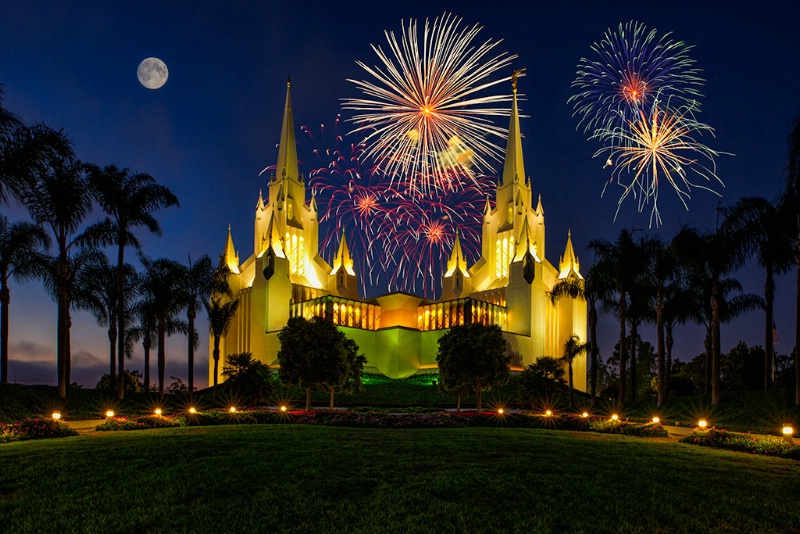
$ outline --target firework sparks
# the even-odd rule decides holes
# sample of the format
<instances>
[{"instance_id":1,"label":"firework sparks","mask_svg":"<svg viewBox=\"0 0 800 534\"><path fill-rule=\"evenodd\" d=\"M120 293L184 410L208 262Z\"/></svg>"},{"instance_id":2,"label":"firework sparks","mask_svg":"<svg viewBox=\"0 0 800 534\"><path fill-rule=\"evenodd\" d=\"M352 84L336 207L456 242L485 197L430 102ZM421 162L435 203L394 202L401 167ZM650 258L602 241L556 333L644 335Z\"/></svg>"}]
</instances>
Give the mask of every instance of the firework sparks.
<instances>
[{"instance_id":1,"label":"firework sparks","mask_svg":"<svg viewBox=\"0 0 800 534\"><path fill-rule=\"evenodd\" d=\"M582 58L579 62L577 76L571 86L579 91L569 99L568 103L573 105L574 114L580 117L579 128L582 124L585 132L593 135L604 134L617 126L623 126L629 121L636 121L640 111L648 112L657 95L671 100L676 107L684 106L697 110L698 89L704 81L689 54L692 48L683 42L671 39L669 32L658 39L656 29L648 31L644 24L632 21L620 26L617 32L605 31L604 39L590 47L596 54L595 59Z\"/></svg>"},{"instance_id":2,"label":"firework sparks","mask_svg":"<svg viewBox=\"0 0 800 534\"><path fill-rule=\"evenodd\" d=\"M394 181L404 181L419 194L449 187L454 177L473 179L492 168L490 161L500 161L502 150L494 141L505 139L508 131L492 122L492 117L508 117L510 95L486 95L490 88L511 78L492 79L499 71L508 66L516 56L494 51L501 41L488 40L476 46L473 42L482 28L478 25L464 29L458 27L462 20L447 13L430 24L427 18L420 37L415 19L408 22L399 38L387 30L388 52L377 46L372 46L382 65L371 67L359 60L359 64L375 81L351 80L364 94L364 98L344 99L343 108L359 112L352 119L358 126L352 131L365 133L367 145L366 156L379 163L383 171Z\"/></svg>"},{"instance_id":3,"label":"firework sparks","mask_svg":"<svg viewBox=\"0 0 800 534\"><path fill-rule=\"evenodd\" d=\"M658 209L658 194L660 182L666 181L676 192L684 208L688 209L687 201L693 188L705 189L717 194L712 188L690 179L691 173L709 182L716 182L723 185L716 173L715 157L721 154L698 141L703 132L713 134L713 128L695 120L690 106L683 106L674 111L668 105L661 105L656 97L648 113L641 109L635 120L629 120L624 128L607 129L599 130L597 135L602 140L623 140L621 144L612 144L598 151L595 155L608 153L607 165L614 166L609 184L614 181L624 189L618 203L617 213L624 200L630 195L637 199L640 213L651 198L653 203L650 218L650 224L660 225L662 221Z\"/></svg>"}]
</instances>

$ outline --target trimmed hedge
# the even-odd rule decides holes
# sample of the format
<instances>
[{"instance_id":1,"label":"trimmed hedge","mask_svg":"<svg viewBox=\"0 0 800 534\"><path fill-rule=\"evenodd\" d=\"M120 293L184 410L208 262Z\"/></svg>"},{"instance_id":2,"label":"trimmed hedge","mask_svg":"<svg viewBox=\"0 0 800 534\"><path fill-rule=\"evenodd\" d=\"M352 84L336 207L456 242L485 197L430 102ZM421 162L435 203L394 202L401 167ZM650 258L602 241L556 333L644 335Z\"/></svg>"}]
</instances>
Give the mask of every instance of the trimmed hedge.
<instances>
[{"instance_id":1,"label":"trimmed hedge","mask_svg":"<svg viewBox=\"0 0 800 534\"><path fill-rule=\"evenodd\" d=\"M682 438L680 442L696 445L771 456L800 460L800 444L772 436L758 436L731 432L714 427L704 430L696 429L686 437Z\"/></svg>"},{"instance_id":2,"label":"trimmed hedge","mask_svg":"<svg viewBox=\"0 0 800 534\"><path fill-rule=\"evenodd\" d=\"M7 424L0 423L0 443L37 439L59 438L78 435L77 431L69 427L69 425L61 421L44 418L27 418L15 423Z\"/></svg>"}]
</instances>

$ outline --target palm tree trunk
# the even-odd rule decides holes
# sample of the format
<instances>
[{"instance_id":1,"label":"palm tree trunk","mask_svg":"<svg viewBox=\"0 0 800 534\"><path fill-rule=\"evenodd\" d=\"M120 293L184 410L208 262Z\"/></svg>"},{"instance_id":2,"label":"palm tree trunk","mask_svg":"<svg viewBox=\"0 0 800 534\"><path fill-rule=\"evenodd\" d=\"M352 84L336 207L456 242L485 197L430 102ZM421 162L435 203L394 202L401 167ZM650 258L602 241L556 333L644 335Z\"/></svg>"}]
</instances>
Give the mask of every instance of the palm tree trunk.
<instances>
[{"instance_id":1,"label":"palm tree trunk","mask_svg":"<svg viewBox=\"0 0 800 534\"><path fill-rule=\"evenodd\" d=\"M329 396L329 410L333 410L334 408L334 387L332 386L330 387Z\"/></svg>"},{"instance_id":2,"label":"palm tree trunk","mask_svg":"<svg viewBox=\"0 0 800 534\"><path fill-rule=\"evenodd\" d=\"M620 295L618 310L619 309L620 332L619 347L619 397L618 399L620 406L624 405L626 392L626 380L625 380L627 361L626 334L626 313L627 305L624 293Z\"/></svg>"},{"instance_id":3,"label":"palm tree trunk","mask_svg":"<svg viewBox=\"0 0 800 534\"><path fill-rule=\"evenodd\" d=\"M195 302L189 305L187 314L189 335L188 336L188 386L190 403L192 401L194 388L193 384L194 364L194 353L195 349L194 344L194 323L196 316Z\"/></svg>"},{"instance_id":4,"label":"palm tree trunk","mask_svg":"<svg viewBox=\"0 0 800 534\"><path fill-rule=\"evenodd\" d=\"M573 369L572 362L571 359L568 363L568 372L569 388L568 405L569 409L573 407Z\"/></svg>"},{"instance_id":5,"label":"palm tree trunk","mask_svg":"<svg viewBox=\"0 0 800 534\"><path fill-rule=\"evenodd\" d=\"M9 329L9 319L8 315L9 311L10 293L5 276L0 279L0 363L0 383L4 384L8 382L8 351Z\"/></svg>"},{"instance_id":6,"label":"palm tree trunk","mask_svg":"<svg viewBox=\"0 0 800 534\"><path fill-rule=\"evenodd\" d=\"M68 329L67 324L68 303L67 300L67 290L65 282L59 278L57 292L57 363L58 385L59 398L65 398L67 393L66 389L68 380L67 360L68 356L67 340L66 333Z\"/></svg>"},{"instance_id":7,"label":"palm tree trunk","mask_svg":"<svg viewBox=\"0 0 800 534\"><path fill-rule=\"evenodd\" d=\"M721 397L720 368L720 345L721 341L720 330L720 290L718 280L712 286L712 355L711 364L712 370L711 381L712 397L711 402L712 406L719 404Z\"/></svg>"},{"instance_id":8,"label":"palm tree trunk","mask_svg":"<svg viewBox=\"0 0 800 534\"><path fill-rule=\"evenodd\" d=\"M157 367L159 386L159 393L162 397L164 393L165 358L165 349L166 327L164 319L159 319L157 331L158 340L157 341Z\"/></svg>"},{"instance_id":9,"label":"palm tree trunk","mask_svg":"<svg viewBox=\"0 0 800 534\"><path fill-rule=\"evenodd\" d=\"M666 388L665 351L664 327L663 312L663 299L659 291L656 307L657 350L657 364L658 382L657 407L661 409L666 393Z\"/></svg>"},{"instance_id":10,"label":"palm tree trunk","mask_svg":"<svg viewBox=\"0 0 800 534\"><path fill-rule=\"evenodd\" d=\"M796 321L795 328L795 343L794 356L795 378L795 405L800 407L800 350L797 349L800 345L800 216L798 216L798 236L795 242L796 280L796 310L795 317Z\"/></svg>"},{"instance_id":11,"label":"palm tree trunk","mask_svg":"<svg viewBox=\"0 0 800 534\"><path fill-rule=\"evenodd\" d=\"M475 387L477 405L476 409L478 414L480 414L482 410L481 397L481 386L478 382L477 384L476 382Z\"/></svg>"},{"instance_id":12,"label":"palm tree trunk","mask_svg":"<svg viewBox=\"0 0 800 534\"><path fill-rule=\"evenodd\" d=\"M461 399L462 395L460 391L459 391L456 393L457 397L457 403L456 412L459 413L460 413L461 405Z\"/></svg>"},{"instance_id":13,"label":"palm tree trunk","mask_svg":"<svg viewBox=\"0 0 800 534\"><path fill-rule=\"evenodd\" d=\"M765 296L765 338L764 369L764 387L765 391L771 387L772 383L772 363L774 348L773 332L774 316L774 275L771 265L766 265Z\"/></svg>"},{"instance_id":14,"label":"palm tree trunk","mask_svg":"<svg viewBox=\"0 0 800 534\"><path fill-rule=\"evenodd\" d=\"M127 239L127 234L123 231L118 231L117 235L118 249L117 274L117 300L116 304L117 324L117 345L118 368L121 377L124 373L125 325L126 321L125 313L124 282L124 251ZM117 395L120 400L124 399L124 379L119 380Z\"/></svg>"},{"instance_id":15,"label":"palm tree trunk","mask_svg":"<svg viewBox=\"0 0 800 534\"><path fill-rule=\"evenodd\" d=\"M666 347L665 386L664 384L665 397L669 394L670 389L672 366L672 349L674 344L673 331L673 326L670 322L665 325L666 335L665 345Z\"/></svg>"},{"instance_id":16,"label":"palm tree trunk","mask_svg":"<svg viewBox=\"0 0 800 534\"><path fill-rule=\"evenodd\" d=\"M704 372L704 385L703 394L708 394L710 389L711 377L711 363L713 350L712 331L712 326L710 323L706 329L706 334L704 342L705 354L705 360L703 374Z\"/></svg>"},{"instance_id":17,"label":"palm tree trunk","mask_svg":"<svg viewBox=\"0 0 800 534\"><path fill-rule=\"evenodd\" d=\"M110 370L109 374L110 382L110 387L112 391L115 389L116 383L116 364L117 366L116 357L116 322L110 321L107 333L109 341L110 359ZM122 375L121 370L119 375Z\"/></svg>"},{"instance_id":18,"label":"palm tree trunk","mask_svg":"<svg viewBox=\"0 0 800 534\"><path fill-rule=\"evenodd\" d=\"M589 321L591 352L591 371L590 378L591 400L591 407L594 407L596 399L597 371L599 348L597 344L597 320L598 322L597 311L593 302L589 311Z\"/></svg>"},{"instance_id":19,"label":"palm tree trunk","mask_svg":"<svg viewBox=\"0 0 800 534\"><path fill-rule=\"evenodd\" d=\"M144 382L145 392L149 394L150 392L150 355L151 345L148 341L147 343L143 343L144 353Z\"/></svg>"},{"instance_id":20,"label":"palm tree trunk","mask_svg":"<svg viewBox=\"0 0 800 534\"><path fill-rule=\"evenodd\" d=\"M638 328L638 324L633 324L631 330L631 336L630 334L631 342L630 364L631 384L631 400L635 401L637 392L637 365L636 358L637 354Z\"/></svg>"},{"instance_id":21,"label":"palm tree trunk","mask_svg":"<svg viewBox=\"0 0 800 534\"><path fill-rule=\"evenodd\" d=\"M310 411L310 387L306 387L306 400L305 411L308 412Z\"/></svg>"}]
</instances>

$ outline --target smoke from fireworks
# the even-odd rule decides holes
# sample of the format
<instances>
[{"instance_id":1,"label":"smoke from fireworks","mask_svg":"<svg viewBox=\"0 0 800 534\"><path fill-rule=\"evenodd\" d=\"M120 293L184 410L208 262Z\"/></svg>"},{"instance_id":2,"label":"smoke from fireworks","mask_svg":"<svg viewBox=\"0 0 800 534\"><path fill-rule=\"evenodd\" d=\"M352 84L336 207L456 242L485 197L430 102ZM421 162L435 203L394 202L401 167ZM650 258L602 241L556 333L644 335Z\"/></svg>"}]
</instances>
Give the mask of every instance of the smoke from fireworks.
<instances>
[{"instance_id":1,"label":"smoke from fireworks","mask_svg":"<svg viewBox=\"0 0 800 534\"><path fill-rule=\"evenodd\" d=\"M343 107L358 112L352 119L357 125L353 132L364 133L367 148L364 155L377 162L391 180L404 182L418 193L451 187L453 180L471 179L492 169L490 160L499 161L503 150L494 140L506 140L507 130L492 123L491 117L508 117L510 96L486 94L491 87L511 78L492 79L496 73L509 65L516 56L494 51L501 41L486 40L482 45L473 43L482 27L458 28L462 20L448 13L430 23L427 18L420 36L416 20L410 20L398 38L392 31L385 31L389 51L372 45L381 65L372 67L362 62L357 62L374 80L351 80L363 93L365 97L344 99Z\"/></svg>"}]
</instances>

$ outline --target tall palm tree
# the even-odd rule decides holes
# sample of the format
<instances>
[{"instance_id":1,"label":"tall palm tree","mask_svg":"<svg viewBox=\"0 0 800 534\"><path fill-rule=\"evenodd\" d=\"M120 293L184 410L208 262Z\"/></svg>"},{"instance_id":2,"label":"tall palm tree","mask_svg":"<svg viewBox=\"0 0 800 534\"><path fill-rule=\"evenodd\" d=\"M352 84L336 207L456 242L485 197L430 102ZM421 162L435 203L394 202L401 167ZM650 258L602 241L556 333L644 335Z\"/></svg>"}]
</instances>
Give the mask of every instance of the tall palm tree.
<instances>
[{"instance_id":1,"label":"tall palm tree","mask_svg":"<svg viewBox=\"0 0 800 534\"><path fill-rule=\"evenodd\" d=\"M36 181L24 191L23 198L34 220L50 232L56 247L53 280L57 303L57 359L59 395L66 398L66 387L69 382L70 366L70 345L69 340L70 318L70 291L75 273L72 258L73 252L76 248L86 245L90 240L88 234L80 231L84 218L91 212L92 202L81 164L71 159L52 159L47 169L37 172Z\"/></svg>"},{"instance_id":2,"label":"tall palm tree","mask_svg":"<svg viewBox=\"0 0 800 534\"><path fill-rule=\"evenodd\" d=\"M117 244L117 278L116 283L118 294L122 296L117 305L118 329L118 347L119 369L125 365L123 360L126 325L126 319L124 307L124 253L126 246L131 245L140 251L140 244L133 232L134 227L145 226L152 233L160 235L160 226L152 214L156 210L179 204L177 198L167 187L157 184L152 176L142 173L133 173L126 169L120 169L114 166L108 166L101 168L92 165L88 169L88 181L92 194L108 217L98 225L104 230L104 241ZM124 385L121 380L117 391L119 399L124 398Z\"/></svg>"},{"instance_id":3,"label":"tall palm tree","mask_svg":"<svg viewBox=\"0 0 800 534\"><path fill-rule=\"evenodd\" d=\"M568 368L569 400L569 407L572 408L573 404L573 393L574 389L573 380L573 363L574 359L582 354L585 354L589 347L589 343L582 343L578 335L572 335L565 343L563 356L561 357L561 361L567 364Z\"/></svg>"},{"instance_id":4,"label":"tall palm tree","mask_svg":"<svg viewBox=\"0 0 800 534\"><path fill-rule=\"evenodd\" d=\"M626 376L627 360L626 325L630 294L634 291L637 278L643 269L645 258L641 247L633 240L631 232L623 229L614 243L604 240L592 240L588 246L593 249L597 256L597 264L604 273L614 290L608 294L604 304L608 307L615 307L620 326L619 343L620 349L619 404L624 405L626 394Z\"/></svg>"},{"instance_id":5,"label":"tall palm tree","mask_svg":"<svg viewBox=\"0 0 800 534\"><path fill-rule=\"evenodd\" d=\"M189 398L192 399L194 390L193 381L194 370L195 334L194 324L198 307L208 300L212 294L228 293L227 275L228 271L227 267L215 267L209 256L203 255L199 260L193 263L190 261L188 268L185 272L182 288L187 303L187 323L190 334L188 338L188 380Z\"/></svg>"},{"instance_id":6,"label":"tall palm tree","mask_svg":"<svg viewBox=\"0 0 800 534\"><path fill-rule=\"evenodd\" d=\"M141 288L143 294L151 303L156 322L157 354L157 366L159 389L159 394L163 395L166 354L165 349L167 335L175 333L185 333L189 330L185 322L179 321L177 317L185 307L185 298L177 289L183 281L185 270L184 266L173 260L163 258L155 260L142 258L142 263L145 268Z\"/></svg>"},{"instance_id":7,"label":"tall palm tree","mask_svg":"<svg viewBox=\"0 0 800 534\"><path fill-rule=\"evenodd\" d=\"M567 278L559 280L554 286L549 295L554 301L564 297L576 298L580 296L587 300L588 308L588 318L590 369L590 384L591 406L593 407L596 401L597 379L597 369L600 353L599 346L597 342L598 305L607 300L611 289L608 280L602 271L596 264L589 269L587 276L583 281L575 278Z\"/></svg>"},{"instance_id":8,"label":"tall palm tree","mask_svg":"<svg viewBox=\"0 0 800 534\"><path fill-rule=\"evenodd\" d=\"M794 356L795 378L795 405L800 407L800 115L794 119L792 130L789 136L788 159L786 182L780 201L781 211L786 213L788 221L787 226L793 231L793 248L795 268L796 297L795 316L795 345Z\"/></svg>"},{"instance_id":9,"label":"tall palm tree","mask_svg":"<svg viewBox=\"0 0 800 534\"><path fill-rule=\"evenodd\" d=\"M218 366L220 354L220 345L221 339L227 332L234 317L239 304L239 299L223 303L219 297L213 297L208 301L204 301L204 305L208 314L209 330L213 338L213 350L212 355L214 362L213 378L214 394L216 397L216 387L218 383Z\"/></svg>"},{"instance_id":10,"label":"tall palm tree","mask_svg":"<svg viewBox=\"0 0 800 534\"><path fill-rule=\"evenodd\" d=\"M0 383L8 383L8 370L9 312L10 294L9 281L13 279L19 281L41 276L47 267L48 257L41 251L49 245L49 238L42 228L34 224L23 222L9 224L8 217L2 216L0 220Z\"/></svg>"},{"instance_id":11,"label":"tall palm tree","mask_svg":"<svg viewBox=\"0 0 800 534\"><path fill-rule=\"evenodd\" d=\"M721 396L720 367L720 346L721 340L720 327L725 296L723 290L722 282L727 275L739 269L747 258L746 248L741 245L741 237L727 218L715 232L701 233L692 228L684 228L673 240L681 260L692 266L693 271L702 275L708 281L704 285L709 291L710 312L709 323L710 330L711 358L710 364L711 378L712 405L719 404Z\"/></svg>"},{"instance_id":12,"label":"tall palm tree","mask_svg":"<svg viewBox=\"0 0 800 534\"><path fill-rule=\"evenodd\" d=\"M774 319L775 276L789 271L793 261L793 233L790 224L792 218L787 219L785 212L768 200L760 197L746 197L739 200L731 209L727 210L726 219L742 237L741 246L746 247L748 253L756 256L758 263L766 272L764 293L765 313L764 389L768 390L772 382L772 368L774 353L774 341L773 337Z\"/></svg>"},{"instance_id":13,"label":"tall palm tree","mask_svg":"<svg viewBox=\"0 0 800 534\"><path fill-rule=\"evenodd\" d=\"M108 327L107 334L109 342L109 357L110 367L109 373L111 390L115 390L118 363L116 358L119 310L118 304L117 271L116 267L112 266L105 254L98 254L94 260L84 265L76 272L75 299L77 307L88 311L93 314L100 325ZM127 315L131 310L132 302L138 290L139 277L132 265L125 263L124 270L125 287L123 308ZM124 375L124 367L119 367L119 377Z\"/></svg>"}]
</instances>

